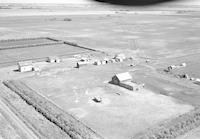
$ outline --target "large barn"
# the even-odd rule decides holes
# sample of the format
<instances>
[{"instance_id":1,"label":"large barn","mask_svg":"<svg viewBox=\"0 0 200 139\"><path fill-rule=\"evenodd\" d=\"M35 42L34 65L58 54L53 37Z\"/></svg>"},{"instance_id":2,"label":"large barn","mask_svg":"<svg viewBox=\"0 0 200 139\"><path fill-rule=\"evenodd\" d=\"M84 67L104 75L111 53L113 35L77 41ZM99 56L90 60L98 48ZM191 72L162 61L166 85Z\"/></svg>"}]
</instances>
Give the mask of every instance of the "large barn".
<instances>
[{"instance_id":1,"label":"large barn","mask_svg":"<svg viewBox=\"0 0 200 139\"><path fill-rule=\"evenodd\" d=\"M112 77L112 83L118 85L122 82L125 82L132 81L132 77L129 72L125 72L125 73L116 74L116 75Z\"/></svg>"},{"instance_id":2,"label":"large barn","mask_svg":"<svg viewBox=\"0 0 200 139\"><path fill-rule=\"evenodd\" d=\"M33 66L32 61L23 61L18 63L18 68L19 72L25 72L32 71L34 67Z\"/></svg>"}]
</instances>

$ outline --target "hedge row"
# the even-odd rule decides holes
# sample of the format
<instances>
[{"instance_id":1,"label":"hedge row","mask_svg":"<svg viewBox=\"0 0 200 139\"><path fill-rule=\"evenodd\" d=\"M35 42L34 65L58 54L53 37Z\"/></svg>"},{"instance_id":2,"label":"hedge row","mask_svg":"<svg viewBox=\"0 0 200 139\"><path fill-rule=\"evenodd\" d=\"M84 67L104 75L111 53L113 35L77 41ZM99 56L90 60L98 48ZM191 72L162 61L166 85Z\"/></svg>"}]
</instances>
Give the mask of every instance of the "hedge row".
<instances>
[{"instance_id":1,"label":"hedge row","mask_svg":"<svg viewBox=\"0 0 200 139\"><path fill-rule=\"evenodd\" d=\"M33 47L44 46L51 45L64 44L60 42L55 42L53 43L47 43L33 44L27 45L13 46L5 47L1 47L0 50L14 49L21 48L26 48Z\"/></svg>"},{"instance_id":2,"label":"hedge row","mask_svg":"<svg viewBox=\"0 0 200 139\"><path fill-rule=\"evenodd\" d=\"M52 38L46 37L46 39L58 42L62 41L63 40L59 40Z\"/></svg>"},{"instance_id":3,"label":"hedge row","mask_svg":"<svg viewBox=\"0 0 200 139\"><path fill-rule=\"evenodd\" d=\"M196 107L195 109L189 112L171 120L167 121L164 122L157 125L151 129L148 129L148 130L141 133L134 137L132 138L135 139L174 139L181 135L183 135L189 131L196 128L196 127L200 126L200 107Z\"/></svg>"},{"instance_id":4,"label":"hedge row","mask_svg":"<svg viewBox=\"0 0 200 139\"><path fill-rule=\"evenodd\" d=\"M83 123L76 119L71 115L61 109L51 102L46 99L42 96L27 86L27 85L20 81L10 80L12 81L4 81L3 83L9 88L16 93L29 104L33 106L35 109L49 120L55 124L68 134L72 139L103 139L103 138L90 128L83 124Z\"/></svg>"},{"instance_id":5,"label":"hedge row","mask_svg":"<svg viewBox=\"0 0 200 139\"><path fill-rule=\"evenodd\" d=\"M59 40L53 38L47 37L39 37L35 38L28 38L14 39L0 40L0 44L2 42L6 42L21 41L32 40L45 39L57 42L56 45L59 41L60 42L59 44L63 43L61 44L67 44L72 46L81 48L93 51L97 51L94 49L89 48L81 46L80 46L76 43L70 42ZM8 48L0 48L0 50L11 49L17 48L21 48L30 47L44 45L42 44L35 45L37 44L33 45L35 44L32 45L24 46L17 47L15 46ZM47 45L49 44L44 44Z\"/></svg>"},{"instance_id":6,"label":"hedge row","mask_svg":"<svg viewBox=\"0 0 200 139\"><path fill-rule=\"evenodd\" d=\"M32 40L45 39L50 39L47 37L38 37L34 38L28 38L14 39L10 39L4 40L0 40L0 42L8 42L15 41L19 41Z\"/></svg>"},{"instance_id":7,"label":"hedge row","mask_svg":"<svg viewBox=\"0 0 200 139\"><path fill-rule=\"evenodd\" d=\"M81 46L76 43L64 41L63 43L66 44L76 47L89 50L92 51L97 51L97 50L85 47Z\"/></svg>"}]
</instances>

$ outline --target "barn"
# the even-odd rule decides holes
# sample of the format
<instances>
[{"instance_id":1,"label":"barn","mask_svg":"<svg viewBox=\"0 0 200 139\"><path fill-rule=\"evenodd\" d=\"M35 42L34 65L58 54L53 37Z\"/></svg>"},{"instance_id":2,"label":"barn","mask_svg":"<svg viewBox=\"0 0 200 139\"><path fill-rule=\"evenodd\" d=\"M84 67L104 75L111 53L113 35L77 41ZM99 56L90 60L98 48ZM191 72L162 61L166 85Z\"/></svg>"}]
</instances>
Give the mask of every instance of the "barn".
<instances>
[{"instance_id":1,"label":"barn","mask_svg":"<svg viewBox=\"0 0 200 139\"><path fill-rule=\"evenodd\" d=\"M132 77L129 72L125 72L125 73L116 74L116 75L112 77L112 81L111 81L113 84L120 85L120 83L125 82L131 81L130 82L132 81Z\"/></svg>"},{"instance_id":2,"label":"barn","mask_svg":"<svg viewBox=\"0 0 200 139\"><path fill-rule=\"evenodd\" d=\"M18 71L21 72L25 72L32 71L34 67L32 61L21 61L23 62L18 62Z\"/></svg>"}]
</instances>

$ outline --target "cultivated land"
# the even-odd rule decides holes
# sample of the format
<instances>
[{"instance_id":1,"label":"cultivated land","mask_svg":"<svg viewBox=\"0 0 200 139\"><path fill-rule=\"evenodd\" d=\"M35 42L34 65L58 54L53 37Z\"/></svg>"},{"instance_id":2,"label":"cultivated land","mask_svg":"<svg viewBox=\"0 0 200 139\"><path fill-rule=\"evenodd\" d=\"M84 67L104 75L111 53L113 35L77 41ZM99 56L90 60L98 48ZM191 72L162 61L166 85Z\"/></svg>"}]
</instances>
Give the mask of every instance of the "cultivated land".
<instances>
[{"instance_id":1,"label":"cultivated land","mask_svg":"<svg viewBox=\"0 0 200 139\"><path fill-rule=\"evenodd\" d=\"M193 83L192 81L175 77L174 75L187 73L190 77L200 78L199 67L200 51L199 47L200 39L199 9L197 8L172 7L163 9L149 8L140 11L136 8L137 13L132 11L135 9L120 7L114 7L110 8L106 7L98 8L90 6L86 7L64 7L56 9L53 6L34 7L11 6L11 9L1 9L0 18L0 40L45 37L55 38L63 41L54 45L52 40L45 39L33 40L22 42L18 41L14 42L0 42L0 48L5 50L0 50L0 81L14 80L14 84L10 84L12 91L2 84L0 87L2 93L0 94L3 101L21 121L25 123L24 127L31 131L23 132L16 130L15 126L20 124L16 122L12 127L12 136L19 135L23 138L26 138L27 132L32 132L33 136L40 138L78 138L79 134L83 138L97 137L98 138L123 139L136 138L145 134L151 136L164 138L164 135L172 136L169 138L186 139L200 138L198 131L199 122L200 86ZM132 74L134 81L145 83L145 87L137 92L133 92L108 83L114 74L128 71ZM79 68L74 68L78 60L77 55L94 59L101 59L107 57L111 58L118 53L124 53L129 59L121 63L113 63L98 66L90 65ZM41 71L22 73L17 72L16 63L22 60L33 60L35 66L39 67ZM163 71L170 65L177 65L184 62L187 63L187 67L175 70L171 74ZM61 56L65 59L60 63L47 63L44 61L49 56L56 56ZM100 51L94 52L89 50L62 43L64 41L75 42L76 44ZM102 103L97 103L93 101L94 97L102 97ZM38 46L19 48L21 46L29 46L32 44L43 44ZM2 121L6 123L10 127L4 116L1 117ZM3 113L5 109L0 107L0 112ZM79 11L85 9L87 10L82 13ZM7 131L0 130L7 135ZM78 126L77 120L82 123ZM87 132L91 134L86 137ZM14 49L4 49L12 47ZM78 128L83 126L83 130ZM188 131L191 131L184 135L182 135ZM31 101L35 99L40 101ZM165 129L159 129L165 126ZM173 131L176 129L177 133Z\"/></svg>"}]
</instances>

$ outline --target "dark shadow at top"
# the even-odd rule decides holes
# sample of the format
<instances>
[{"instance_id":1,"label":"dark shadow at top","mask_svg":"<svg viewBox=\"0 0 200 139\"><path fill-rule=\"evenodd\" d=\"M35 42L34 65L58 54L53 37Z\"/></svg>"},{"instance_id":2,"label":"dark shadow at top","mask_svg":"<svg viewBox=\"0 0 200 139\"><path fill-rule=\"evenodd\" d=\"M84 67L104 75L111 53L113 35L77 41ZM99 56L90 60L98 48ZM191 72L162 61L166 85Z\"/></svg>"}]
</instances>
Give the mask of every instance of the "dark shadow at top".
<instances>
[{"instance_id":1,"label":"dark shadow at top","mask_svg":"<svg viewBox=\"0 0 200 139\"><path fill-rule=\"evenodd\" d=\"M166 2L179 1L177 0L93 0L96 1L106 3L114 4L119 5L134 6L141 6L152 5Z\"/></svg>"}]
</instances>

